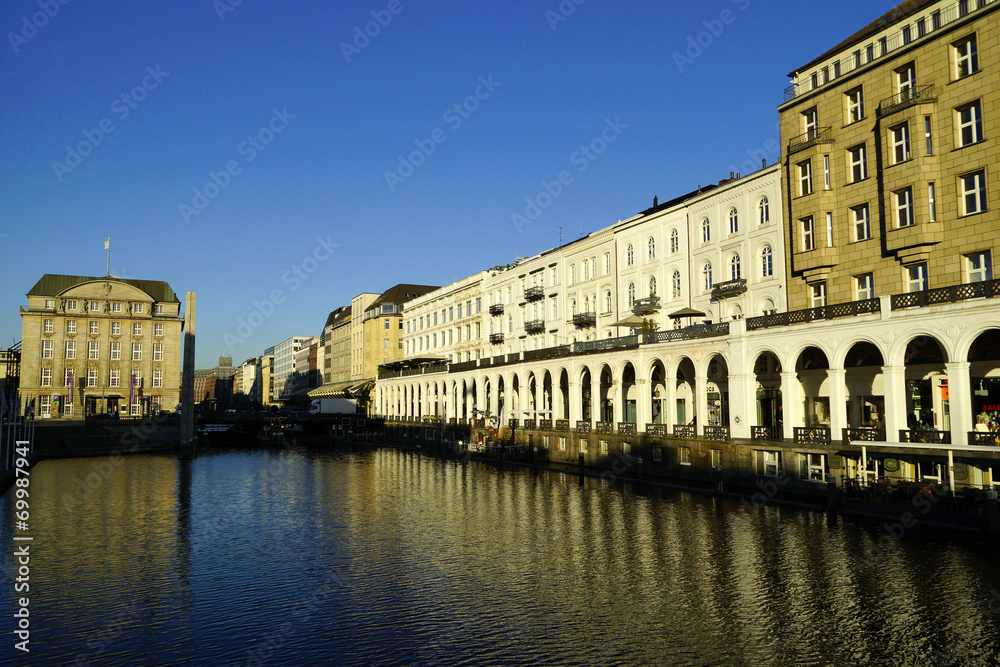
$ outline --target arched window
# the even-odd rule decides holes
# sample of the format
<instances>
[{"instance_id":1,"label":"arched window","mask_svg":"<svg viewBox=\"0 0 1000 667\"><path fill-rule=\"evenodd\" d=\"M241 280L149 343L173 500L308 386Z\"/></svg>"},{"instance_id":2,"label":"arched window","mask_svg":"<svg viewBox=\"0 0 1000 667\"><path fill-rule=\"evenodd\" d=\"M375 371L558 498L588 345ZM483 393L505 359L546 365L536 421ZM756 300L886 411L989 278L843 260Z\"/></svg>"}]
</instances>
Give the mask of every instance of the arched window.
<instances>
[{"instance_id":1,"label":"arched window","mask_svg":"<svg viewBox=\"0 0 1000 667\"><path fill-rule=\"evenodd\" d=\"M655 259L655 242L653 237L648 238L648 259L650 260Z\"/></svg>"},{"instance_id":2,"label":"arched window","mask_svg":"<svg viewBox=\"0 0 1000 667\"><path fill-rule=\"evenodd\" d=\"M710 262L706 262L703 267L704 291L709 291L713 288L712 271L712 266Z\"/></svg>"},{"instance_id":3,"label":"arched window","mask_svg":"<svg viewBox=\"0 0 1000 667\"><path fill-rule=\"evenodd\" d=\"M769 277L773 275L773 255L771 245L765 245L761 253L761 267L762 269L761 273L762 277Z\"/></svg>"},{"instance_id":4,"label":"arched window","mask_svg":"<svg viewBox=\"0 0 1000 667\"><path fill-rule=\"evenodd\" d=\"M710 223L709 219L707 217L702 220L701 228L702 226L702 242L707 243L711 240Z\"/></svg>"},{"instance_id":5,"label":"arched window","mask_svg":"<svg viewBox=\"0 0 1000 667\"><path fill-rule=\"evenodd\" d=\"M741 319L743 315L742 307L738 304L735 304L730 311L731 317L734 320Z\"/></svg>"},{"instance_id":6,"label":"arched window","mask_svg":"<svg viewBox=\"0 0 1000 667\"><path fill-rule=\"evenodd\" d=\"M759 216L759 223L762 225L769 223L769 199L765 196L760 199L758 204Z\"/></svg>"},{"instance_id":7,"label":"arched window","mask_svg":"<svg viewBox=\"0 0 1000 667\"><path fill-rule=\"evenodd\" d=\"M590 309L590 301L589 296L585 297L583 313L587 313L591 312Z\"/></svg>"},{"instance_id":8,"label":"arched window","mask_svg":"<svg viewBox=\"0 0 1000 667\"><path fill-rule=\"evenodd\" d=\"M577 303L576 299L573 299L571 303L571 316L575 316L577 313Z\"/></svg>"},{"instance_id":9,"label":"arched window","mask_svg":"<svg viewBox=\"0 0 1000 667\"><path fill-rule=\"evenodd\" d=\"M738 253L734 253L731 259L731 280L736 280L740 279L741 275L741 261L740 257Z\"/></svg>"},{"instance_id":10,"label":"arched window","mask_svg":"<svg viewBox=\"0 0 1000 667\"><path fill-rule=\"evenodd\" d=\"M629 244L627 248L627 265L629 266L633 265L634 259L634 250L632 244Z\"/></svg>"},{"instance_id":11,"label":"arched window","mask_svg":"<svg viewBox=\"0 0 1000 667\"><path fill-rule=\"evenodd\" d=\"M508 315L508 333L513 333L513 319L512 315Z\"/></svg>"},{"instance_id":12,"label":"arched window","mask_svg":"<svg viewBox=\"0 0 1000 667\"><path fill-rule=\"evenodd\" d=\"M729 233L734 234L739 231L738 226L738 213L736 208L732 207L729 212Z\"/></svg>"},{"instance_id":13,"label":"arched window","mask_svg":"<svg viewBox=\"0 0 1000 667\"><path fill-rule=\"evenodd\" d=\"M607 290L605 294L605 303L604 312L609 314L612 310L612 295L610 290Z\"/></svg>"},{"instance_id":14,"label":"arched window","mask_svg":"<svg viewBox=\"0 0 1000 667\"><path fill-rule=\"evenodd\" d=\"M671 254L679 252L679 236L677 228L671 230L670 237L670 250Z\"/></svg>"},{"instance_id":15,"label":"arched window","mask_svg":"<svg viewBox=\"0 0 1000 667\"><path fill-rule=\"evenodd\" d=\"M656 291L656 278L651 276L649 283L649 296L656 296L657 292Z\"/></svg>"},{"instance_id":16,"label":"arched window","mask_svg":"<svg viewBox=\"0 0 1000 667\"><path fill-rule=\"evenodd\" d=\"M672 294L673 298L679 298L681 295L681 279L680 275L679 270L675 270L672 275Z\"/></svg>"},{"instance_id":17,"label":"arched window","mask_svg":"<svg viewBox=\"0 0 1000 667\"><path fill-rule=\"evenodd\" d=\"M629 283L628 288L628 299L629 309L633 306L635 299L635 283Z\"/></svg>"},{"instance_id":18,"label":"arched window","mask_svg":"<svg viewBox=\"0 0 1000 667\"><path fill-rule=\"evenodd\" d=\"M585 281L589 280L589 264L586 260L582 264L582 280Z\"/></svg>"}]
</instances>

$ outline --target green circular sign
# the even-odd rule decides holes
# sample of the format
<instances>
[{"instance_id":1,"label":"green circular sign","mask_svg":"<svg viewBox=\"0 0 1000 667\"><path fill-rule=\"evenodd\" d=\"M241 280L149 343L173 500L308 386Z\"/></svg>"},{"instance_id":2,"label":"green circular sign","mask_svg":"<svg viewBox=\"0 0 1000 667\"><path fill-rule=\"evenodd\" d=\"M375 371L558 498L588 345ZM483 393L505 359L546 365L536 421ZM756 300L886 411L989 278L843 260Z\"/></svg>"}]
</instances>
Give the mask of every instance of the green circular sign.
<instances>
[{"instance_id":1,"label":"green circular sign","mask_svg":"<svg viewBox=\"0 0 1000 667\"><path fill-rule=\"evenodd\" d=\"M900 468L900 464L899 460L892 458L886 458L883 463L884 470L887 472L897 472Z\"/></svg>"}]
</instances>

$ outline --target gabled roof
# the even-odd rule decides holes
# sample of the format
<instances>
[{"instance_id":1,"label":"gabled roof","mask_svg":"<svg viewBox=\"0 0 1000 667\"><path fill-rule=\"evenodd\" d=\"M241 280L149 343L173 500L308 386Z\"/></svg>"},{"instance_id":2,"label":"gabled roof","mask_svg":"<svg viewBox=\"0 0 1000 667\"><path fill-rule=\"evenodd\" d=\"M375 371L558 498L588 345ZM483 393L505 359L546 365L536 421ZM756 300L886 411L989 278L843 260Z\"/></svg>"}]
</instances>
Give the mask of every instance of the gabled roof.
<instances>
[{"instance_id":1,"label":"gabled roof","mask_svg":"<svg viewBox=\"0 0 1000 667\"><path fill-rule=\"evenodd\" d=\"M423 295L439 288L438 286L434 286L407 284L399 284L390 288L384 292L368 306L368 310L384 304L401 304Z\"/></svg>"},{"instance_id":2,"label":"gabled roof","mask_svg":"<svg viewBox=\"0 0 1000 667\"><path fill-rule=\"evenodd\" d=\"M894 23L902 20L920 11L930 5L934 4L937 0L907 0L867 26L813 60L797 69L799 72L808 69L829 58L836 53L847 49L854 45L865 41ZM792 72L788 76L793 78L797 72Z\"/></svg>"},{"instance_id":3,"label":"gabled roof","mask_svg":"<svg viewBox=\"0 0 1000 667\"><path fill-rule=\"evenodd\" d=\"M106 276L100 277L76 276L53 274L46 274L28 291L27 296L55 296L77 285L95 281L124 283L147 293L156 302L164 302L180 303L174 292L165 281L137 280Z\"/></svg>"},{"instance_id":4,"label":"gabled roof","mask_svg":"<svg viewBox=\"0 0 1000 667\"><path fill-rule=\"evenodd\" d=\"M350 306L341 306L330 313L323 329L330 328L335 328L345 323L351 319L351 310Z\"/></svg>"}]
</instances>

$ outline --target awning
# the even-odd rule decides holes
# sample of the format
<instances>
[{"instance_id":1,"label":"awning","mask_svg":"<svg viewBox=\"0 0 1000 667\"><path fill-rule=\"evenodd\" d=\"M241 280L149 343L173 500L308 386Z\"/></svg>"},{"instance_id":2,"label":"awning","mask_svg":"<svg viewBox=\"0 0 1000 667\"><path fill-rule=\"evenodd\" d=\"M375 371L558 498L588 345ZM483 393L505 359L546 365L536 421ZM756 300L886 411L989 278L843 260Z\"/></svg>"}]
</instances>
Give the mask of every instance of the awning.
<instances>
[{"instance_id":1,"label":"awning","mask_svg":"<svg viewBox=\"0 0 1000 667\"><path fill-rule=\"evenodd\" d=\"M634 328L641 328L645 325L647 321L651 324L655 326L655 321L648 318L644 318L636 315L632 315L614 323L610 326L616 326Z\"/></svg>"},{"instance_id":2,"label":"awning","mask_svg":"<svg viewBox=\"0 0 1000 667\"><path fill-rule=\"evenodd\" d=\"M427 364L451 361L449 358L440 356L421 356L419 357L414 357L382 363L381 367L391 370L395 370L418 367Z\"/></svg>"},{"instance_id":3,"label":"awning","mask_svg":"<svg viewBox=\"0 0 1000 667\"><path fill-rule=\"evenodd\" d=\"M669 318L676 319L687 317L705 317L707 313L690 308L684 308L668 315Z\"/></svg>"},{"instance_id":4,"label":"awning","mask_svg":"<svg viewBox=\"0 0 1000 667\"><path fill-rule=\"evenodd\" d=\"M313 399L322 398L347 398L347 391L358 382L355 381L344 382L325 384L308 392L309 397Z\"/></svg>"}]
</instances>

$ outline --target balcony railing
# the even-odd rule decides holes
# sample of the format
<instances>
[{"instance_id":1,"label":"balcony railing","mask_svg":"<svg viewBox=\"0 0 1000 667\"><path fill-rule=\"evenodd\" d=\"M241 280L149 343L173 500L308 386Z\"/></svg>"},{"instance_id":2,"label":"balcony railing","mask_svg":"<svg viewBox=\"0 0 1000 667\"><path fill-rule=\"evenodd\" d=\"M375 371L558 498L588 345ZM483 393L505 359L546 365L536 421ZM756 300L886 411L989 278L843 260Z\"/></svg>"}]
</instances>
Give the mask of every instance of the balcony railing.
<instances>
[{"instance_id":1,"label":"balcony railing","mask_svg":"<svg viewBox=\"0 0 1000 667\"><path fill-rule=\"evenodd\" d=\"M995 446L1000 447L1000 432L969 432L969 445L990 446Z\"/></svg>"},{"instance_id":2,"label":"balcony railing","mask_svg":"<svg viewBox=\"0 0 1000 667\"><path fill-rule=\"evenodd\" d=\"M492 316L498 316L504 313L504 304L494 304L489 307L489 314Z\"/></svg>"},{"instance_id":3,"label":"balcony railing","mask_svg":"<svg viewBox=\"0 0 1000 667\"><path fill-rule=\"evenodd\" d=\"M954 303L975 298L991 298L1000 296L1000 280L994 280L963 284L897 295L893 295L891 299L891 310L898 310L913 307L921 307L940 304Z\"/></svg>"},{"instance_id":4,"label":"balcony railing","mask_svg":"<svg viewBox=\"0 0 1000 667\"><path fill-rule=\"evenodd\" d=\"M525 289L524 295L526 302L532 302L540 300L544 298L544 288L540 286L532 286Z\"/></svg>"},{"instance_id":5,"label":"balcony railing","mask_svg":"<svg viewBox=\"0 0 1000 667\"><path fill-rule=\"evenodd\" d=\"M632 423L625 422L621 422L617 424L617 430L619 434L624 435L628 435L633 436L637 434L636 424Z\"/></svg>"},{"instance_id":6,"label":"balcony railing","mask_svg":"<svg viewBox=\"0 0 1000 667\"><path fill-rule=\"evenodd\" d=\"M951 444L951 435L950 431L942 431L930 429L901 429L899 432L899 441L905 443L949 444Z\"/></svg>"},{"instance_id":7,"label":"balcony railing","mask_svg":"<svg viewBox=\"0 0 1000 667\"><path fill-rule=\"evenodd\" d=\"M555 422L555 430L560 431L570 431L570 421L567 419L556 419Z\"/></svg>"},{"instance_id":8,"label":"balcony railing","mask_svg":"<svg viewBox=\"0 0 1000 667\"><path fill-rule=\"evenodd\" d=\"M730 441L730 429L726 426L705 426L704 431L704 437L706 440L719 441Z\"/></svg>"},{"instance_id":9,"label":"balcony railing","mask_svg":"<svg viewBox=\"0 0 1000 667\"><path fill-rule=\"evenodd\" d=\"M877 117L883 118L911 106L918 104L937 101L934 95L933 84L920 87L911 87L904 90L891 97L882 100L877 110Z\"/></svg>"},{"instance_id":10,"label":"balcony railing","mask_svg":"<svg viewBox=\"0 0 1000 667\"><path fill-rule=\"evenodd\" d=\"M565 345L561 346L527 351L523 352L524 361L542 361L570 356L572 353L572 345Z\"/></svg>"},{"instance_id":11,"label":"balcony railing","mask_svg":"<svg viewBox=\"0 0 1000 667\"><path fill-rule=\"evenodd\" d=\"M823 127L808 131L805 133L789 140L787 152L789 155L806 149L816 144L833 142L832 127Z\"/></svg>"},{"instance_id":12,"label":"balcony railing","mask_svg":"<svg viewBox=\"0 0 1000 667\"><path fill-rule=\"evenodd\" d=\"M572 319L574 325L578 328L586 328L593 327L596 323L596 312L587 312L583 313L574 314Z\"/></svg>"},{"instance_id":13,"label":"balcony railing","mask_svg":"<svg viewBox=\"0 0 1000 667\"><path fill-rule=\"evenodd\" d=\"M530 320L525 323L525 331L529 334L534 334L543 333L545 329L545 321L540 319L535 320Z\"/></svg>"},{"instance_id":14,"label":"balcony railing","mask_svg":"<svg viewBox=\"0 0 1000 667\"><path fill-rule=\"evenodd\" d=\"M660 300L658 296L650 296L641 299L637 299L633 302L632 309L633 314L638 315L648 314L660 311Z\"/></svg>"},{"instance_id":15,"label":"balcony railing","mask_svg":"<svg viewBox=\"0 0 1000 667\"><path fill-rule=\"evenodd\" d=\"M853 441L879 441L884 442L886 439L886 433L884 429L874 428L843 428L843 441L845 444Z\"/></svg>"},{"instance_id":16,"label":"balcony railing","mask_svg":"<svg viewBox=\"0 0 1000 667\"><path fill-rule=\"evenodd\" d=\"M536 419L522 419L522 428L532 430L536 428Z\"/></svg>"},{"instance_id":17,"label":"balcony railing","mask_svg":"<svg viewBox=\"0 0 1000 667\"><path fill-rule=\"evenodd\" d=\"M666 426L663 424L646 424L645 428L645 432L647 436L654 437L661 437L661 438L666 436Z\"/></svg>"},{"instance_id":18,"label":"balcony railing","mask_svg":"<svg viewBox=\"0 0 1000 667\"><path fill-rule=\"evenodd\" d=\"M725 323L692 325L684 328L643 334L642 340L643 344L650 344L680 341L729 335L730 329L730 323Z\"/></svg>"},{"instance_id":19,"label":"balcony railing","mask_svg":"<svg viewBox=\"0 0 1000 667\"><path fill-rule=\"evenodd\" d=\"M675 438L686 439L695 439L697 436L696 431L696 427L692 425L675 425L673 428L673 434Z\"/></svg>"},{"instance_id":20,"label":"balcony railing","mask_svg":"<svg viewBox=\"0 0 1000 667\"><path fill-rule=\"evenodd\" d=\"M627 348L637 346L639 337L635 335L621 337L601 339L591 341L579 342L573 344L573 352L578 353L595 351Z\"/></svg>"},{"instance_id":21,"label":"balcony railing","mask_svg":"<svg viewBox=\"0 0 1000 667\"><path fill-rule=\"evenodd\" d=\"M829 427L794 427L794 442L797 444L831 444L831 432Z\"/></svg>"},{"instance_id":22,"label":"balcony railing","mask_svg":"<svg viewBox=\"0 0 1000 667\"><path fill-rule=\"evenodd\" d=\"M492 345L498 345L504 343L504 334L500 333L495 333L489 335L489 340Z\"/></svg>"},{"instance_id":23,"label":"balcony railing","mask_svg":"<svg viewBox=\"0 0 1000 667\"><path fill-rule=\"evenodd\" d=\"M751 429L751 439L754 441L765 441L780 442L783 440L782 427L778 426L753 426Z\"/></svg>"},{"instance_id":24,"label":"balcony railing","mask_svg":"<svg viewBox=\"0 0 1000 667\"><path fill-rule=\"evenodd\" d=\"M595 426L594 431L600 434L609 434L613 433L613 424L610 422L598 421Z\"/></svg>"},{"instance_id":25,"label":"balcony railing","mask_svg":"<svg viewBox=\"0 0 1000 667\"><path fill-rule=\"evenodd\" d=\"M877 299L869 299L808 309L747 318L746 322L747 330L751 331L781 326L859 315L877 313L881 312L881 301Z\"/></svg>"},{"instance_id":26,"label":"balcony railing","mask_svg":"<svg viewBox=\"0 0 1000 667\"><path fill-rule=\"evenodd\" d=\"M541 430L553 430L553 420L549 419L540 419L538 427Z\"/></svg>"},{"instance_id":27,"label":"balcony railing","mask_svg":"<svg viewBox=\"0 0 1000 667\"><path fill-rule=\"evenodd\" d=\"M587 421L576 421L576 431L583 433L587 433L591 432L592 428L591 422Z\"/></svg>"},{"instance_id":28,"label":"balcony railing","mask_svg":"<svg viewBox=\"0 0 1000 667\"><path fill-rule=\"evenodd\" d=\"M747 289L747 283L746 279L738 279L716 284L712 289L711 296L716 299L732 297L745 293Z\"/></svg>"}]
</instances>

